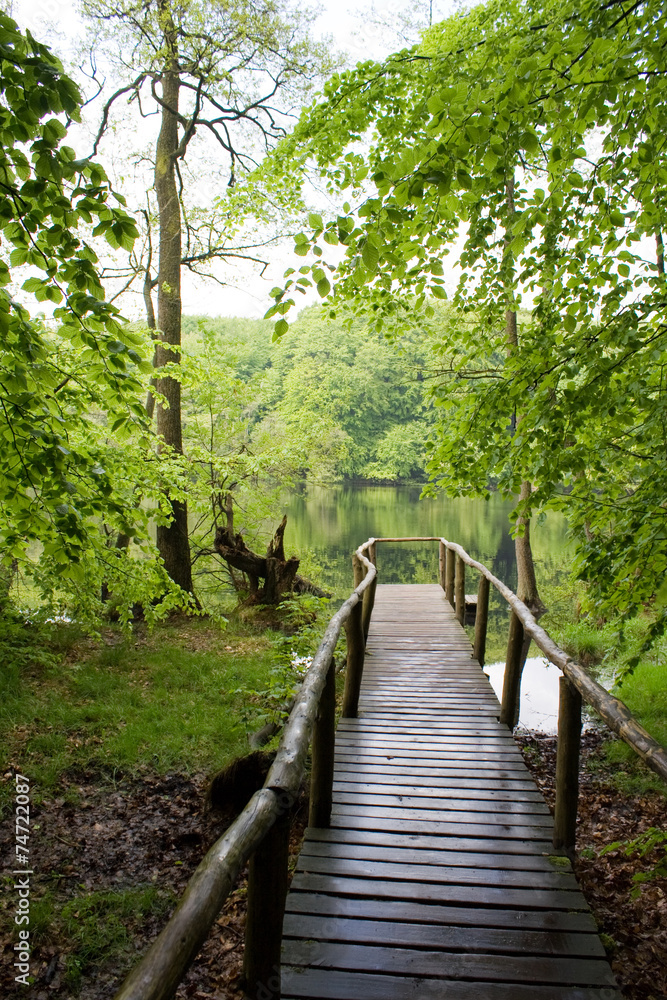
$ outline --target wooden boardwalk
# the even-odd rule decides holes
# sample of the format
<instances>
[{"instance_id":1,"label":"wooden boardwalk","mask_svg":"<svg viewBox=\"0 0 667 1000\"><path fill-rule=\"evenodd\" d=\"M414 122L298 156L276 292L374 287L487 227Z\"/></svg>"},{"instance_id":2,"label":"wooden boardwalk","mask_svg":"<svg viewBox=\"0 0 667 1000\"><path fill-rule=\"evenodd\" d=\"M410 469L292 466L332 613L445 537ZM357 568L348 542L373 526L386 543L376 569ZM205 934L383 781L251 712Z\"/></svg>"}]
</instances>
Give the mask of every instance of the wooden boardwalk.
<instances>
[{"instance_id":1,"label":"wooden boardwalk","mask_svg":"<svg viewBox=\"0 0 667 1000\"><path fill-rule=\"evenodd\" d=\"M358 720L341 720L337 731L334 800L331 829L308 829L286 904L281 995L292 1000L611 1000L620 997L592 918L566 859L553 857L551 816L507 728L498 724L499 704L485 675L471 655L470 643L439 586L379 585L370 629Z\"/></svg>"}]
</instances>

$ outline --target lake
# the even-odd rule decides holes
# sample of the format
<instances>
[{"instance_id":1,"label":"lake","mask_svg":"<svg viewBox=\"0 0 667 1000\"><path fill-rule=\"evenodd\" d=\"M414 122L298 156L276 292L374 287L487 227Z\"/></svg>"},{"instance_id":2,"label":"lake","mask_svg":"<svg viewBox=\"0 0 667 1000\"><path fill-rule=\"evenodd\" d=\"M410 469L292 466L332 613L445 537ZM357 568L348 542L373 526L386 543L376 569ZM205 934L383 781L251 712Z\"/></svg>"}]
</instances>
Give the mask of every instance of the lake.
<instances>
[{"instance_id":1,"label":"lake","mask_svg":"<svg viewBox=\"0 0 667 1000\"><path fill-rule=\"evenodd\" d=\"M517 576L509 516L513 505L495 493L488 500L439 497L420 500L420 485L372 486L347 484L328 488L309 485L285 504L288 522L284 543L288 556L295 552L303 557L302 572L341 599L349 595L353 585L351 558L354 550L369 537L442 536L457 542L514 590ZM378 580L385 583L432 583L438 580L438 544L434 543L388 543L378 546ZM546 731L555 731L559 669L532 655L523 672L521 725ZM551 512L541 524L533 526L531 537L538 581L544 586L566 581L571 550L564 516ZM492 590L488 640L489 660L502 660L509 617L506 603ZM490 663L486 669L496 690L502 685L502 662ZM468 593L477 591L477 574L470 573L466 588Z\"/></svg>"}]
</instances>

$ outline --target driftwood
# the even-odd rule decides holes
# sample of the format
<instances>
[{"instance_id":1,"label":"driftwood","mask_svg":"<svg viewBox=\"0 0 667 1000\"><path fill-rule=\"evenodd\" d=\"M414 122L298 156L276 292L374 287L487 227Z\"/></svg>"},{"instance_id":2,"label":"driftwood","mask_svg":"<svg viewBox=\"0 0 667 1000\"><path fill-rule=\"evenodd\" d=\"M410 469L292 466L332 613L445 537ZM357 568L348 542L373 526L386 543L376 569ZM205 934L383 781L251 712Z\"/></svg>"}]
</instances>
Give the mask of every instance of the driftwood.
<instances>
[{"instance_id":1,"label":"driftwood","mask_svg":"<svg viewBox=\"0 0 667 1000\"><path fill-rule=\"evenodd\" d=\"M284 548L284 534L287 522L285 514L270 543L265 556L261 556L249 549L240 533L234 534L230 523L217 529L214 542L214 548L230 567L242 571L249 583L249 602L254 603L277 605L286 593L311 593L319 597L330 597L331 595L297 573L300 560L296 557L286 558ZM260 588L260 580L264 580L264 586Z\"/></svg>"}]
</instances>

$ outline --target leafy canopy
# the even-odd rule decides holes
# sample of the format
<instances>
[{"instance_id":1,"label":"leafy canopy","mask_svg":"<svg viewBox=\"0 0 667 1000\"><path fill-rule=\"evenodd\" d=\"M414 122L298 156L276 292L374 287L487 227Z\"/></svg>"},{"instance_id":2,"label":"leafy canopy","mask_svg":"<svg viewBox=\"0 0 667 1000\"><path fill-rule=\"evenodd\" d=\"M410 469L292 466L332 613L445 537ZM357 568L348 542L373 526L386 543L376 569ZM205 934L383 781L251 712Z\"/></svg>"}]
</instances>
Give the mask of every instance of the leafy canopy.
<instances>
[{"instance_id":1,"label":"leafy canopy","mask_svg":"<svg viewBox=\"0 0 667 1000\"><path fill-rule=\"evenodd\" d=\"M162 576L158 565L140 570L107 547L102 522L133 536L145 551L151 551L148 535L149 510L136 505L136 488L154 495L158 463L147 463L148 433L143 403L144 338L128 329L114 306L105 301L92 240L102 236L112 248L130 248L137 233L134 221L122 208L122 199L113 194L103 168L89 160L78 160L73 149L63 143L70 123L79 119L80 94L51 51L20 30L12 19L0 13L0 224L3 239L0 263L0 548L5 563L25 560L32 542L42 544L37 577L46 590L80 584L91 571L119 584L131 578L136 591L152 593ZM54 305L52 318L32 317L26 304L31 300Z\"/></svg>"},{"instance_id":2,"label":"leafy canopy","mask_svg":"<svg viewBox=\"0 0 667 1000\"><path fill-rule=\"evenodd\" d=\"M518 512L563 506L579 538L578 568L592 584L602 611L635 611L654 596L663 605L662 580L667 567L665 441L665 278L662 251L667 173L664 151L667 64L663 43L667 13L657 0L628 3L493 1L427 31L421 45L333 77L273 160L272 170L303 175L313 162L330 187L348 199L335 220L312 214L309 231L297 235L295 251L308 260L299 271L287 271L285 287L274 289L275 334L284 335L296 292L312 283L331 304L353 301L374 313L378 329L445 295L447 255L457 252L456 303L462 314L441 344L442 383L435 395L442 416L430 456L434 482L454 493L485 494L492 479L509 495L531 481L534 491ZM529 307L514 342L507 343L507 317L523 304ZM342 246L344 260L336 267L326 261L327 246Z\"/></svg>"}]
</instances>

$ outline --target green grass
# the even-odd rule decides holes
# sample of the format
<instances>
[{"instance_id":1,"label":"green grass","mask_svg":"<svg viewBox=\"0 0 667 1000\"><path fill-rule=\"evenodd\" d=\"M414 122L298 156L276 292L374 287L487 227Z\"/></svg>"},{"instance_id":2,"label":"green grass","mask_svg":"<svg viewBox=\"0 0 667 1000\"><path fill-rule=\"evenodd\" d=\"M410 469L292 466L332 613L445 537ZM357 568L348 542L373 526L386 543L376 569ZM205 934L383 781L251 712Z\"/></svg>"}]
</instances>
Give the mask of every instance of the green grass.
<instances>
[{"instance_id":1,"label":"green grass","mask_svg":"<svg viewBox=\"0 0 667 1000\"><path fill-rule=\"evenodd\" d=\"M623 700L641 724L654 738L667 747L667 666L662 659L652 662L642 661L633 673L625 678L620 688L615 689L614 693ZM662 780L647 768L630 747L621 741L615 741L608 746L605 756L606 763L613 765L613 781L618 787L627 792L640 794L649 790L655 790L667 795L667 788Z\"/></svg>"},{"instance_id":2,"label":"green grass","mask_svg":"<svg viewBox=\"0 0 667 1000\"><path fill-rule=\"evenodd\" d=\"M32 657L24 641L21 659L7 661L8 651L0 641L0 657L7 666L0 676L0 740L6 749L5 769L12 765L30 778L36 795L54 791L64 773L92 772L110 776L131 773L145 767L158 774L174 770L187 773L217 769L247 749L247 734L253 727L251 709L239 688L264 688L275 659L275 644L270 634L243 623L230 624L225 630L206 620L183 620L157 628L152 635L129 638L110 628L99 641L81 640L67 655L43 646L43 637L37 636Z\"/></svg>"},{"instance_id":3,"label":"green grass","mask_svg":"<svg viewBox=\"0 0 667 1000\"><path fill-rule=\"evenodd\" d=\"M72 947L65 961L65 979L75 990L79 987L82 976L92 967L118 960L123 954L129 952L133 943L132 929L149 916L159 916L165 914L174 904L174 894L152 886L144 886L120 891L107 891L95 892L71 900L63 907L59 916L55 918L64 940Z\"/></svg>"}]
</instances>

